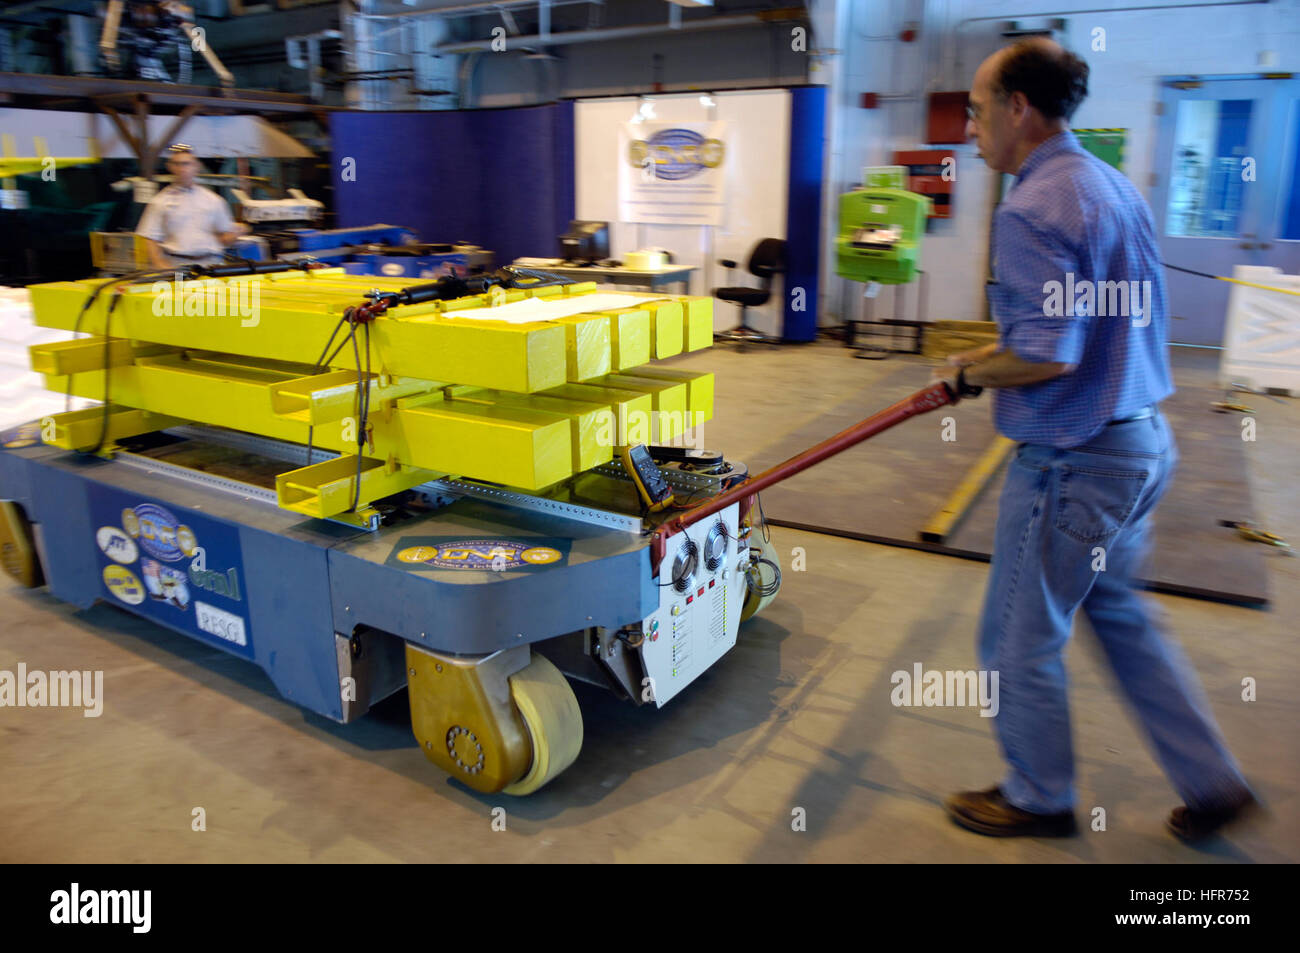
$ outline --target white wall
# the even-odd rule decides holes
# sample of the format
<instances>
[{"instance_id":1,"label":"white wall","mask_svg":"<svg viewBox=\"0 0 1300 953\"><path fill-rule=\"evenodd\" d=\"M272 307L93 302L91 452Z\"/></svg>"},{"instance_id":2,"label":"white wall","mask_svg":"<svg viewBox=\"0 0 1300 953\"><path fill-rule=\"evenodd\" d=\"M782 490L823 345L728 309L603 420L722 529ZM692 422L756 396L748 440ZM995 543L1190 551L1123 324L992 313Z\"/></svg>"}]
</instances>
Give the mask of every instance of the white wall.
<instances>
[{"instance_id":1,"label":"white wall","mask_svg":"<svg viewBox=\"0 0 1300 953\"><path fill-rule=\"evenodd\" d=\"M866 0L851 4L850 24L835 45L844 50L844 82L836 92L842 140L837 164L830 172L829 190L839 193L859 184L861 166L885 163L894 149L924 147L924 92L968 89L975 69L984 57L1007 42L1000 35L1002 20L1043 21L1032 15L1040 10L1067 19L1065 44L1089 63L1091 92L1073 119L1073 126L1128 128L1123 170L1147 196L1153 168L1160 78L1166 75L1259 73L1261 52L1275 51L1277 60L1268 70L1300 72L1300 0L1233 6L1225 4L1173 9L1189 1L1138 0L1133 4L1104 0L1049 0L1046 4L1000 0ZM929 312L930 319L983 319L983 281L987 266L987 230L998 183L970 146L946 146L958 154L953 219L934 221L922 247L923 266L931 276ZM858 307L847 282L837 281L825 298L824 321L839 320L846 306ZM911 97L888 102L873 111L859 107L860 94L867 91ZM908 45L893 41L908 19L923 24L917 41ZM1106 51L1092 50L1092 30L1105 29ZM1129 5L1167 5L1171 9L1124 12ZM1070 14L1070 9L1107 8L1105 13ZM887 296L877 315L889 313Z\"/></svg>"},{"instance_id":2,"label":"white wall","mask_svg":"<svg viewBox=\"0 0 1300 953\"><path fill-rule=\"evenodd\" d=\"M785 238L788 185L790 95L786 90L715 93L711 109L697 95L653 96L655 121L728 121L728 144L726 212L720 227L644 225L618 222L619 127L635 115L641 99L633 97L578 101L575 118L576 208L577 218L611 222L611 255L616 258L643 247L663 247L673 252L676 262L698 266L691 283L691 293L706 294L714 287L727 284L757 286L758 280L743 268L754 245L763 237ZM778 334L781 326L782 290L779 279L773 282L774 296L764 307L749 309L748 324L765 333ZM720 330L737 324L738 310L726 302L715 303L715 324ZM731 277L716 261L725 257L739 263Z\"/></svg>"},{"instance_id":3,"label":"white wall","mask_svg":"<svg viewBox=\"0 0 1300 953\"><path fill-rule=\"evenodd\" d=\"M32 371L28 350L31 346L64 341L86 336L38 327L33 322L30 294L27 289L0 287L0 431L50 414L92 406L97 402L74 397L69 404L65 395L46 390L44 376Z\"/></svg>"}]
</instances>

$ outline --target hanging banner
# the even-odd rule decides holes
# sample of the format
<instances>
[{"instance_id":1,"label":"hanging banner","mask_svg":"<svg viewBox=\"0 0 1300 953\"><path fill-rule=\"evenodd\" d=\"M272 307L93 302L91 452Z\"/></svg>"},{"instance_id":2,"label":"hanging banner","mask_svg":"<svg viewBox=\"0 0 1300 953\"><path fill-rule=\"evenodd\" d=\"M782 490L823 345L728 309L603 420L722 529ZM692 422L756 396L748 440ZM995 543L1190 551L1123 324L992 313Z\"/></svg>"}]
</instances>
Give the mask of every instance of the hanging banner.
<instances>
[{"instance_id":1,"label":"hanging banner","mask_svg":"<svg viewBox=\"0 0 1300 953\"><path fill-rule=\"evenodd\" d=\"M727 122L648 122L624 123L620 137L619 186L619 220L632 223L721 226L724 209L727 149Z\"/></svg>"}]
</instances>

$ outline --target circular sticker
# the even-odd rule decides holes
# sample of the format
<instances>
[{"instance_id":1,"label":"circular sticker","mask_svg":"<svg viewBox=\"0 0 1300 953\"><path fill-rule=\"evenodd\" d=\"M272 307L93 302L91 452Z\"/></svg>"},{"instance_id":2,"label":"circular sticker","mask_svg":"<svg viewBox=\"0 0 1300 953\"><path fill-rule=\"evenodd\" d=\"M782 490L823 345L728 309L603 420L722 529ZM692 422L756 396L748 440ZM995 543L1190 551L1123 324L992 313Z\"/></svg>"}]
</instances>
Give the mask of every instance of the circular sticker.
<instances>
[{"instance_id":1,"label":"circular sticker","mask_svg":"<svg viewBox=\"0 0 1300 953\"><path fill-rule=\"evenodd\" d=\"M562 558L562 553L554 548L546 547L533 547L523 551L519 556L524 562L532 564L546 564L555 562Z\"/></svg>"},{"instance_id":2,"label":"circular sticker","mask_svg":"<svg viewBox=\"0 0 1300 953\"><path fill-rule=\"evenodd\" d=\"M431 546L417 546L404 549L397 554L397 558L401 561L409 563L423 563L436 557L438 553L438 548Z\"/></svg>"},{"instance_id":3,"label":"circular sticker","mask_svg":"<svg viewBox=\"0 0 1300 953\"><path fill-rule=\"evenodd\" d=\"M40 442L40 429L36 423L27 423L0 434L0 439L3 443L4 448L9 449L21 448L35 445Z\"/></svg>"},{"instance_id":4,"label":"circular sticker","mask_svg":"<svg viewBox=\"0 0 1300 953\"><path fill-rule=\"evenodd\" d=\"M176 544L185 556L193 556L197 548L197 540L192 530L188 526L181 524L176 531Z\"/></svg>"},{"instance_id":5,"label":"circular sticker","mask_svg":"<svg viewBox=\"0 0 1300 953\"><path fill-rule=\"evenodd\" d=\"M130 605L138 605L144 601L145 593L143 585L133 572L124 566L114 564L104 567L102 574L103 580L110 593L118 599Z\"/></svg>"},{"instance_id":6,"label":"circular sticker","mask_svg":"<svg viewBox=\"0 0 1300 953\"><path fill-rule=\"evenodd\" d=\"M138 558L138 551L135 541L120 528L115 526L104 526L99 528L96 534L96 541L98 546L104 554L118 563L127 564L133 563Z\"/></svg>"}]
</instances>

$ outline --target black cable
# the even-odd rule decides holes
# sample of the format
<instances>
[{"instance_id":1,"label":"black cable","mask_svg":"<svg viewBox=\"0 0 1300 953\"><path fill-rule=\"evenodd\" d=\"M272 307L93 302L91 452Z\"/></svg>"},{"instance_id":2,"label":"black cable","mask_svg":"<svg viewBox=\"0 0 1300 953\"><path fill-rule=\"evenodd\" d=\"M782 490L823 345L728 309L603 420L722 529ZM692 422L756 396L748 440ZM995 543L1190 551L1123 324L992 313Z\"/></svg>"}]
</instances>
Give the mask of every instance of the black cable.
<instances>
[{"instance_id":1,"label":"black cable","mask_svg":"<svg viewBox=\"0 0 1300 953\"><path fill-rule=\"evenodd\" d=\"M84 316L97 298L101 291L118 279L116 277L98 284L87 297L76 317L72 331L74 336L80 333L80 327ZM71 408L73 375L71 371L67 376L65 396L65 413L70 412Z\"/></svg>"},{"instance_id":2,"label":"black cable","mask_svg":"<svg viewBox=\"0 0 1300 953\"><path fill-rule=\"evenodd\" d=\"M500 269L509 275L514 287L525 289L577 283L576 279L540 269L529 268L524 266L510 265ZM521 279L530 279L528 284L520 284Z\"/></svg>"},{"instance_id":3,"label":"black cable","mask_svg":"<svg viewBox=\"0 0 1300 953\"><path fill-rule=\"evenodd\" d=\"M774 561L762 556L753 557L753 552L761 552L761 550L751 550L751 556L752 560L750 570L746 574L746 580L747 586L761 597L776 595L780 588L782 575L779 565ZM763 583L761 577L761 570L758 566L765 564L772 568L773 576L772 582Z\"/></svg>"},{"instance_id":4,"label":"black cable","mask_svg":"<svg viewBox=\"0 0 1300 953\"><path fill-rule=\"evenodd\" d=\"M349 336L353 346L354 358L357 374L357 388L354 398L354 413L360 418L363 406L363 385L360 354L356 338L356 325L354 321ZM362 470L362 450L365 440L364 421L359 420L357 431L357 467L351 511L355 512L359 502L360 483Z\"/></svg>"},{"instance_id":5,"label":"black cable","mask_svg":"<svg viewBox=\"0 0 1300 953\"><path fill-rule=\"evenodd\" d=\"M359 357L357 358L358 380L357 400L359 405L359 419L357 441L358 445L357 456L357 472L351 509L354 513L359 503L360 482L362 471L362 451L366 442L370 396L370 375L371 371L369 325L366 321L362 323L365 336L366 364L364 379L361 374ZM355 324L351 335L354 345L354 354L356 350Z\"/></svg>"},{"instance_id":6,"label":"black cable","mask_svg":"<svg viewBox=\"0 0 1300 953\"><path fill-rule=\"evenodd\" d=\"M99 437L93 448L86 452L93 454L99 453L105 444L107 439L110 415L109 407L110 389L110 349L112 340L109 334L110 319L123 297L123 291L120 287L115 293L105 314L104 324L103 369L104 378L101 423Z\"/></svg>"},{"instance_id":7,"label":"black cable","mask_svg":"<svg viewBox=\"0 0 1300 953\"><path fill-rule=\"evenodd\" d=\"M79 311L74 323L72 331L74 335L82 333L80 329L83 318L103 290L113 284L121 282L129 283L133 279L144 277L150 278L163 273L139 270L120 276L114 276L103 281L94 287ZM68 373L67 378L67 386L65 396L65 412L70 411L71 407L73 373Z\"/></svg>"},{"instance_id":8,"label":"black cable","mask_svg":"<svg viewBox=\"0 0 1300 953\"><path fill-rule=\"evenodd\" d=\"M355 324L351 324L351 329L348 336L345 336L334 350L318 367L318 372L325 366L332 364L334 360L342 349L348 344L350 339L355 333ZM348 321L351 322L351 318L347 318Z\"/></svg>"},{"instance_id":9,"label":"black cable","mask_svg":"<svg viewBox=\"0 0 1300 953\"><path fill-rule=\"evenodd\" d=\"M343 337L338 346L330 356L321 363L316 366L316 373L319 373L321 369L331 363L340 350L350 342L354 342L355 330L355 326L351 326L348 334ZM310 463L310 458L312 450L312 442L314 438L314 425L309 424L308 433L308 463Z\"/></svg>"},{"instance_id":10,"label":"black cable","mask_svg":"<svg viewBox=\"0 0 1300 953\"><path fill-rule=\"evenodd\" d=\"M1300 295L1300 292L1289 289L1273 287L1250 281L1207 273L1172 265L1166 262L1161 262L1166 268L1195 276L1222 281L1293 296Z\"/></svg>"},{"instance_id":11,"label":"black cable","mask_svg":"<svg viewBox=\"0 0 1300 953\"><path fill-rule=\"evenodd\" d=\"M345 310L340 319L336 324L318 359L313 368L313 374L319 374L328 361L332 359L332 355L328 360L325 356L343 324L348 320L351 313L351 308ZM313 448L314 430L314 425L309 423L308 430L306 465L311 465L311 460ZM334 353L337 354L337 348Z\"/></svg>"},{"instance_id":12,"label":"black cable","mask_svg":"<svg viewBox=\"0 0 1300 953\"><path fill-rule=\"evenodd\" d=\"M1173 270L1201 277L1220 280L1220 276L1172 265L1166 262L1161 262L1165 267Z\"/></svg>"}]
</instances>

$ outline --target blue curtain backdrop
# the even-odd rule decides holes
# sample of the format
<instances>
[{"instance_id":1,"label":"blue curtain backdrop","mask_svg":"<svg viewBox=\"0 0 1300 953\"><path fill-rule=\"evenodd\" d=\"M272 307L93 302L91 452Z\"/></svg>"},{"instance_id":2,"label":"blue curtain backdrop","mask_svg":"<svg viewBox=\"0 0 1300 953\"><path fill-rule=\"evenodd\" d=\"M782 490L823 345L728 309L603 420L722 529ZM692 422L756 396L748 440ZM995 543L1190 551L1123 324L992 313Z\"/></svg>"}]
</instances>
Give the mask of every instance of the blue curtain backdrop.
<instances>
[{"instance_id":1,"label":"blue curtain backdrop","mask_svg":"<svg viewBox=\"0 0 1300 953\"><path fill-rule=\"evenodd\" d=\"M574 215L574 106L573 102L509 109L420 112L335 112L331 114L335 200L339 228L380 223L414 228L423 242L469 241L494 252L498 267L522 256L553 256L558 254L558 238ZM344 159L354 159L356 181L343 181Z\"/></svg>"},{"instance_id":2,"label":"blue curtain backdrop","mask_svg":"<svg viewBox=\"0 0 1300 953\"><path fill-rule=\"evenodd\" d=\"M816 338L817 326L822 217L822 180L826 103L826 87L816 86L792 88L789 171L786 238L787 242L787 271L784 277L785 301L782 337L790 341L812 341ZM801 303L792 292L799 287L805 292ZM802 310L795 310L795 305L802 303Z\"/></svg>"}]
</instances>

